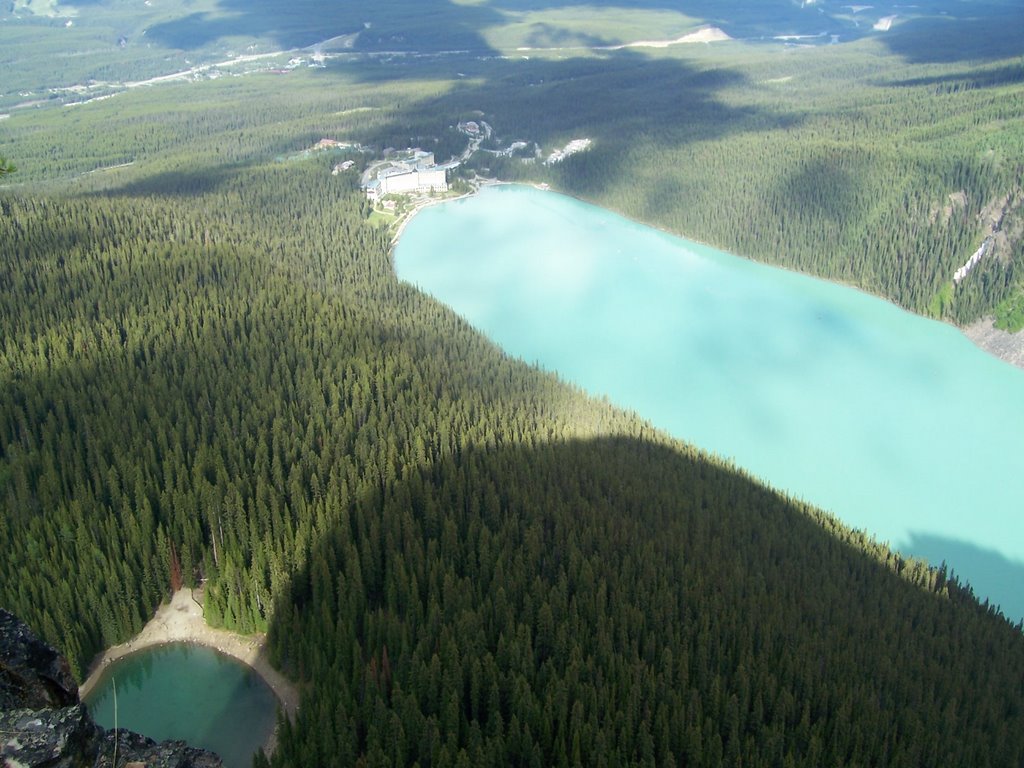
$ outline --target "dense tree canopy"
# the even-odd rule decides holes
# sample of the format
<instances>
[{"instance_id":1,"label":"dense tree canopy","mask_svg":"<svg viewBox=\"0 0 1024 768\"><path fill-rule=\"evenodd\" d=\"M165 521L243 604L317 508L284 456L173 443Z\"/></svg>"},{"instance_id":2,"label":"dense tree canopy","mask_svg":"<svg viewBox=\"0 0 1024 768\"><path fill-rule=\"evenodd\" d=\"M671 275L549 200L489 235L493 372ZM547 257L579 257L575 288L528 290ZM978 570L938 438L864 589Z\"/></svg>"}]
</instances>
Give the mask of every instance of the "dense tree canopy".
<instances>
[{"instance_id":1,"label":"dense tree canopy","mask_svg":"<svg viewBox=\"0 0 1024 768\"><path fill-rule=\"evenodd\" d=\"M233 170L210 189L206 180L90 195L6 196L1 199L0 483L6 512L0 520L0 599L65 649L79 675L96 650L130 635L173 586L203 584L208 621L248 632L269 629L272 657L305 685L298 719L285 726L274 764L473 765L1009 765L1024 756L1024 636L946 577L775 493L499 351L445 309L396 280L384 233L365 224L366 206L351 182L308 163Z\"/></svg>"},{"instance_id":2,"label":"dense tree canopy","mask_svg":"<svg viewBox=\"0 0 1024 768\"><path fill-rule=\"evenodd\" d=\"M460 172L544 182L653 224L756 258L863 287L916 311L962 323L994 310L1008 328L1024 322L1024 122L1020 61L914 62L867 42L808 50L775 45L504 59L471 55L342 57L319 67L141 89L66 109L19 109L4 121L3 154L18 157L18 183L0 192L0 600L64 650L80 677L97 651L132 635L173 587L201 585L208 622L246 632L267 632L271 657L301 684L304 699L296 721L284 723L274 765L1015 766L1024 764L1024 635L941 569L930 569L666 436L637 419L497 350L450 311L395 279L387 232L372 226L356 175L387 147L423 146L444 159L463 150L458 121L486 118L496 133ZM551 151L585 135L593 147L560 163L542 162ZM951 276L987 237L994 247L964 281ZM350 143L332 155L309 150L323 136ZM355 164L347 174L329 172L342 155ZM166 64L144 52L146 74Z\"/></svg>"}]
</instances>

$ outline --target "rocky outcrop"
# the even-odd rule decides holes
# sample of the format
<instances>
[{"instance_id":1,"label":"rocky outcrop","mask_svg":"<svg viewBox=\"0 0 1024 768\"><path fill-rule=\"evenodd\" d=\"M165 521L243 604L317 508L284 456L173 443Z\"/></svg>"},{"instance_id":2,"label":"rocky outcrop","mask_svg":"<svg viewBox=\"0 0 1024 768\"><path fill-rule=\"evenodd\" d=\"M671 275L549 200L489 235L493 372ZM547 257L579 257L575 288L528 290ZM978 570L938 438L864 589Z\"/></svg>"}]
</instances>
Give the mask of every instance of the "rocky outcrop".
<instances>
[{"instance_id":1,"label":"rocky outcrop","mask_svg":"<svg viewBox=\"0 0 1024 768\"><path fill-rule=\"evenodd\" d=\"M212 752L191 747L182 741L166 741L158 743L151 739L124 729L108 731L103 736L93 768L115 768L114 755L116 754L116 768L224 768L220 758ZM117 748L115 753L115 740Z\"/></svg>"},{"instance_id":2,"label":"rocky outcrop","mask_svg":"<svg viewBox=\"0 0 1024 768\"><path fill-rule=\"evenodd\" d=\"M183 741L158 742L126 730L107 731L95 724L86 708L80 701L77 687L66 659L53 648L40 640L25 624L7 611L0 609L0 761L5 768L115 768L129 768L223 768L221 759L210 752L190 747Z\"/></svg>"},{"instance_id":3,"label":"rocky outcrop","mask_svg":"<svg viewBox=\"0 0 1024 768\"><path fill-rule=\"evenodd\" d=\"M80 703L69 707L37 709L16 709L0 712L0 754L5 766L31 766L63 768L75 768L89 766L94 763L103 730L95 725L84 705Z\"/></svg>"},{"instance_id":4,"label":"rocky outcrop","mask_svg":"<svg viewBox=\"0 0 1024 768\"><path fill-rule=\"evenodd\" d=\"M50 646L40 641L27 625L5 610L0 609L0 711L21 708L40 709L50 707L65 707L79 702L78 688L66 659Z\"/></svg>"}]
</instances>

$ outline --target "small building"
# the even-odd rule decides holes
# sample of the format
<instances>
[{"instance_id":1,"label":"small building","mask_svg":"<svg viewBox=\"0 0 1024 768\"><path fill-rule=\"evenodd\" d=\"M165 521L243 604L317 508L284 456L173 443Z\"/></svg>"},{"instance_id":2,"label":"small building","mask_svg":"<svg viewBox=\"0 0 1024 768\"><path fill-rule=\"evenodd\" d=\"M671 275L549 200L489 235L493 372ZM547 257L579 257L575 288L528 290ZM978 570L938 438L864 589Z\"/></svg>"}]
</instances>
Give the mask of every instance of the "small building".
<instances>
[{"instance_id":1,"label":"small building","mask_svg":"<svg viewBox=\"0 0 1024 768\"><path fill-rule=\"evenodd\" d=\"M444 192L448 190L447 171L453 165L435 166L433 153L416 149L401 153L400 158L393 158L388 166L377 171L376 178L367 182L365 188L368 198L375 201L389 194L402 194Z\"/></svg>"},{"instance_id":2,"label":"small building","mask_svg":"<svg viewBox=\"0 0 1024 768\"><path fill-rule=\"evenodd\" d=\"M342 148L348 145L336 140L328 138L322 138L313 147L314 150L322 150Z\"/></svg>"},{"instance_id":3,"label":"small building","mask_svg":"<svg viewBox=\"0 0 1024 768\"><path fill-rule=\"evenodd\" d=\"M431 168L415 168L411 170L395 169L390 172L383 172L378 176L379 196L417 192L447 191L448 187L445 169L433 167Z\"/></svg>"},{"instance_id":4,"label":"small building","mask_svg":"<svg viewBox=\"0 0 1024 768\"><path fill-rule=\"evenodd\" d=\"M419 151L416 156L418 166L423 167L429 167L435 165L435 158L433 152L427 152Z\"/></svg>"}]
</instances>

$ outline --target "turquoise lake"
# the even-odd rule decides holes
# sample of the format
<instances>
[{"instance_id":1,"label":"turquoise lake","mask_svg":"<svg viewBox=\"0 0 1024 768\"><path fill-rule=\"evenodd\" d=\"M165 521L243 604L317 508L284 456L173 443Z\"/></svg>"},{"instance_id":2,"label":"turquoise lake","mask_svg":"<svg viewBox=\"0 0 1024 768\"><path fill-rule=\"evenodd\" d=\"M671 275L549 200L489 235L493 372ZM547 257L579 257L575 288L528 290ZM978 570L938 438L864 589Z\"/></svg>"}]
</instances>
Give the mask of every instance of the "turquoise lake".
<instances>
[{"instance_id":1,"label":"turquoise lake","mask_svg":"<svg viewBox=\"0 0 1024 768\"><path fill-rule=\"evenodd\" d=\"M253 753L263 745L275 727L277 700L269 686L248 666L208 648L184 643L174 643L141 650L113 662L85 702L97 723L106 728L114 728L114 689L116 684L117 726L138 732L156 740L183 739L193 746L214 750L223 758L226 768L251 768Z\"/></svg>"},{"instance_id":2,"label":"turquoise lake","mask_svg":"<svg viewBox=\"0 0 1024 768\"><path fill-rule=\"evenodd\" d=\"M510 353L640 414L671 434L729 459L772 485L826 509L907 554L943 563L1016 622L1024 613L1024 372L979 351L955 328L916 316L862 292L753 262L661 232L568 197L521 186L488 187L473 197L424 209L407 226L393 255L398 276L447 304Z\"/></svg>"}]
</instances>

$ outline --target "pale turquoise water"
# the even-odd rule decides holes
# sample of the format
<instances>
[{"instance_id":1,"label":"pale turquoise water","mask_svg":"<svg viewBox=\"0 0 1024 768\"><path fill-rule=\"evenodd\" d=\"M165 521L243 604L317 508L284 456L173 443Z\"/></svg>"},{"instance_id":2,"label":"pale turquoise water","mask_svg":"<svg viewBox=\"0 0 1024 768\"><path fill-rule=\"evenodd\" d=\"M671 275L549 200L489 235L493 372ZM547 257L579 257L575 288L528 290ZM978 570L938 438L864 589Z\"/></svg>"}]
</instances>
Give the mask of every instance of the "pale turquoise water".
<instances>
[{"instance_id":1,"label":"pale turquoise water","mask_svg":"<svg viewBox=\"0 0 1024 768\"><path fill-rule=\"evenodd\" d=\"M660 232L567 197L523 187L488 188L475 197L423 210L407 227L394 254L397 274L448 304L509 352L638 412L673 435L729 458L771 484L823 507L903 551L947 564L1016 621L1024 616L1024 373L978 350L954 328L918 317L861 292L755 263Z\"/></svg>"},{"instance_id":2,"label":"pale turquoise water","mask_svg":"<svg viewBox=\"0 0 1024 768\"><path fill-rule=\"evenodd\" d=\"M264 744L275 725L277 701L272 691L259 676L244 664L207 648L183 643L175 643L142 650L113 662L85 702L96 721L106 728L114 728L114 701L112 680L116 682L117 726L138 732L156 740L183 739L191 745L216 751L223 759L226 768L250 768L253 753Z\"/></svg>"}]
</instances>

